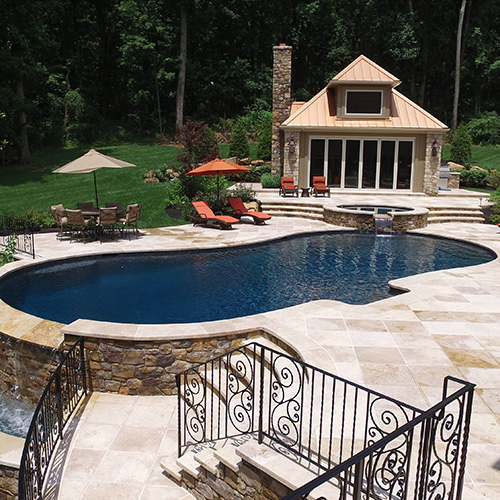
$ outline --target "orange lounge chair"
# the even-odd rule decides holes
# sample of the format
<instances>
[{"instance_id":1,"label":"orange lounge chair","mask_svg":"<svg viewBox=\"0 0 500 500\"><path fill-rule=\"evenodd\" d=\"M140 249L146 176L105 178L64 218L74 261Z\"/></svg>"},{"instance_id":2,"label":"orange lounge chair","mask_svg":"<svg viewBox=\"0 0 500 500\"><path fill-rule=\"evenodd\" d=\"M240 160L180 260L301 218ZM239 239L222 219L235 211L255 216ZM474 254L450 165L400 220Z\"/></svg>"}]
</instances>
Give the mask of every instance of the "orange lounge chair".
<instances>
[{"instance_id":1,"label":"orange lounge chair","mask_svg":"<svg viewBox=\"0 0 500 500\"><path fill-rule=\"evenodd\" d=\"M296 195L298 198L298 188L295 184L294 179L293 177L282 177L281 180L280 195L286 196L288 194Z\"/></svg>"},{"instance_id":2,"label":"orange lounge chair","mask_svg":"<svg viewBox=\"0 0 500 500\"><path fill-rule=\"evenodd\" d=\"M326 186L326 178L323 176L314 176L313 179L313 185L312 192L316 198L319 194L324 194L322 195L328 194L328 197L330 197L330 188Z\"/></svg>"},{"instance_id":3,"label":"orange lounge chair","mask_svg":"<svg viewBox=\"0 0 500 500\"><path fill-rule=\"evenodd\" d=\"M271 219L271 215L261 212L249 212L245 206L241 198L228 198L228 202L229 202L237 217L240 218L243 216L249 216L253 218L254 223L259 224L263 224L267 220Z\"/></svg>"},{"instance_id":4,"label":"orange lounge chair","mask_svg":"<svg viewBox=\"0 0 500 500\"><path fill-rule=\"evenodd\" d=\"M219 226L220 229L228 229L232 227L232 224L240 222L235 217L220 215L215 215L211 209L205 201L200 201L192 203L198 215L194 222L194 225L201 224L208 225L208 223L212 223Z\"/></svg>"}]
</instances>

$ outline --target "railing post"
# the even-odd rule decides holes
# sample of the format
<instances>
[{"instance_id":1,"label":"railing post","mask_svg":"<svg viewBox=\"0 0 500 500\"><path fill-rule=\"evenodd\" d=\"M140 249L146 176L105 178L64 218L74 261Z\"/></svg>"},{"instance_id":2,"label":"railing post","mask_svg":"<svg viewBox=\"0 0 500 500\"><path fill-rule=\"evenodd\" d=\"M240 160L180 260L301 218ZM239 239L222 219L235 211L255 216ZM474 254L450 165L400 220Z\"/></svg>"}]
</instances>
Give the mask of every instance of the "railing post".
<instances>
[{"instance_id":1,"label":"railing post","mask_svg":"<svg viewBox=\"0 0 500 500\"><path fill-rule=\"evenodd\" d=\"M58 433L61 440L63 436L63 406L61 388L61 366L58 366L56 370L55 384L56 402L56 408L58 424Z\"/></svg>"},{"instance_id":2,"label":"railing post","mask_svg":"<svg viewBox=\"0 0 500 500\"><path fill-rule=\"evenodd\" d=\"M467 392L465 396L466 400L466 407L464 419L464 427L462 432L463 438L458 477L457 482L457 500L461 500L462 498L464 477L469 434L470 428L471 413L472 409L473 391L472 389Z\"/></svg>"},{"instance_id":3,"label":"railing post","mask_svg":"<svg viewBox=\"0 0 500 500\"><path fill-rule=\"evenodd\" d=\"M362 459L355 465L354 476L353 489L353 493L352 500L361 500L361 496L363 483L364 459ZM348 473L346 470L346 474Z\"/></svg>"},{"instance_id":4,"label":"railing post","mask_svg":"<svg viewBox=\"0 0 500 500\"><path fill-rule=\"evenodd\" d=\"M85 395L87 395L87 384L86 371L84 349L85 349L84 338L85 337L81 337L80 341L80 362L82 381L82 385Z\"/></svg>"},{"instance_id":5,"label":"railing post","mask_svg":"<svg viewBox=\"0 0 500 500\"><path fill-rule=\"evenodd\" d=\"M258 441L261 445L263 441L263 411L264 391L265 359L264 361L265 351L265 347L260 345L260 385L259 404L258 427Z\"/></svg>"},{"instance_id":6,"label":"railing post","mask_svg":"<svg viewBox=\"0 0 500 500\"><path fill-rule=\"evenodd\" d=\"M178 458L182 457L181 456L181 437L182 439L181 430L181 382L180 380L181 374L176 374L175 377L177 389L178 409L178 422L177 426L178 436Z\"/></svg>"},{"instance_id":7,"label":"railing post","mask_svg":"<svg viewBox=\"0 0 500 500\"><path fill-rule=\"evenodd\" d=\"M41 499L41 494L43 479L41 460L40 451L40 442L39 429L38 425L34 428L33 451L33 457L34 465L30 464L33 468L33 477L31 480L32 486L36 476L37 487L38 494L38 499ZM27 462L27 458L25 464L25 466Z\"/></svg>"}]
</instances>

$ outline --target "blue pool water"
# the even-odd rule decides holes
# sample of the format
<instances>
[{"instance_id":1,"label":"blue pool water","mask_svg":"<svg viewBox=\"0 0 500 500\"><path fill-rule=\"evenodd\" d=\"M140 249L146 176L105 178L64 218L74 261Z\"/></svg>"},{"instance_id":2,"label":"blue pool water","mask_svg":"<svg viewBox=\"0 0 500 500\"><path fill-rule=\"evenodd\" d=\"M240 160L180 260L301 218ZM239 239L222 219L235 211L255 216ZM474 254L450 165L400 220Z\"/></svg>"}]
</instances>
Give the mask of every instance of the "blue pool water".
<instances>
[{"instance_id":1,"label":"blue pool water","mask_svg":"<svg viewBox=\"0 0 500 500\"><path fill-rule=\"evenodd\" d=\"M364 304L390 296L389 281L396 278L442 269L480 264L494 259L493 253L481 247L452 240L406 234L383 237L372 234L347 232L300 236L259 245L218 250L93 256L30 267L11 273L0 280L0 298L15 308L40 317L67 324L79 318L116 322L153 324L199 322L244 316L282 308L320 299L333 299L352 304Z\"/></svg>"}]
</instances>

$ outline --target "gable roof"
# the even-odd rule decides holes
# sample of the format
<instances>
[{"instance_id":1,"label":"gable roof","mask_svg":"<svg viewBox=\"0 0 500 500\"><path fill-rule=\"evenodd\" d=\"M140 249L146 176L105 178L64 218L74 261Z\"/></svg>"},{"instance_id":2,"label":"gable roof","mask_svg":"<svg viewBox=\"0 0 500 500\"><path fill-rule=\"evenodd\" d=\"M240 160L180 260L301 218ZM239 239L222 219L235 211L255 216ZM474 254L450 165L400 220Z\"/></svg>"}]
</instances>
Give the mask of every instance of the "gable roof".
<instances>
[{"instance_id":1,"label":"gable roof","mask_svg":"<svg viewBox=\"0 0 500 500\"><path fill-rule=\"evenodd\" d=\"M359 131L363 130L384 129L414 132L435 132L448 130L447 126L415 103L394 89L400 82L397 78L365 57L361 55L331 80L329 84L311 99L305 103L299 102L292 104L290 117L282 123L281 127L289 129L304 129L331 132L331 128L344 131L353 130ZM339 84L387 84L391 86L390 118L338 118L335 100L335 86Z\"/></svg>"},{"instance_id":2,"label":"gable roof","mask_svg":"<svg viewBox=\"0 0 500 500\"><path fill-rule=\"evenodd\" d=\"M370 84L377 83L384 83L391 84L394 88L402 82L399 79L363 55L360 56L334 77L330 82L328 86L334 86L340 83L344 84L348 83L352 84L353 83L359 84L360 83Z\"/></svg>"}]
</instances>

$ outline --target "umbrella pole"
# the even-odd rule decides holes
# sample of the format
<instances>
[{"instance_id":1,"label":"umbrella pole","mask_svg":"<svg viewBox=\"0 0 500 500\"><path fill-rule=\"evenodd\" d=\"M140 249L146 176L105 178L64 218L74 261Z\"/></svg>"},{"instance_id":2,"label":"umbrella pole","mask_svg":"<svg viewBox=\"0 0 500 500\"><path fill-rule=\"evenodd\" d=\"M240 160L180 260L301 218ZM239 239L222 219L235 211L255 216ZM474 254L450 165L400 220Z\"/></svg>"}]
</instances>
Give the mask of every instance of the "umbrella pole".
<instances>
[{"instance_id":1,"label":"umbrella pole","mask_svg":"<svg viewBox=\"0 0 500 500\"><path fill-rule=\"evenodd\" d=\"M217 173L217 210L219 211L221 210L220 203L220 195L219 178L219 173Z\"/></svg>"},{"instance_id":2,"label":"umbrella pole","mask_svg":"<svg viewBox=\"0 0 500 500\"><path fill-rule=\"evenodd\" d=\"M96 200L96 207L99 207L98 196L97 185L96 176L96 172L95 170L93 171L94 179L95 194Z\"/></svg>"}]
</instances>

